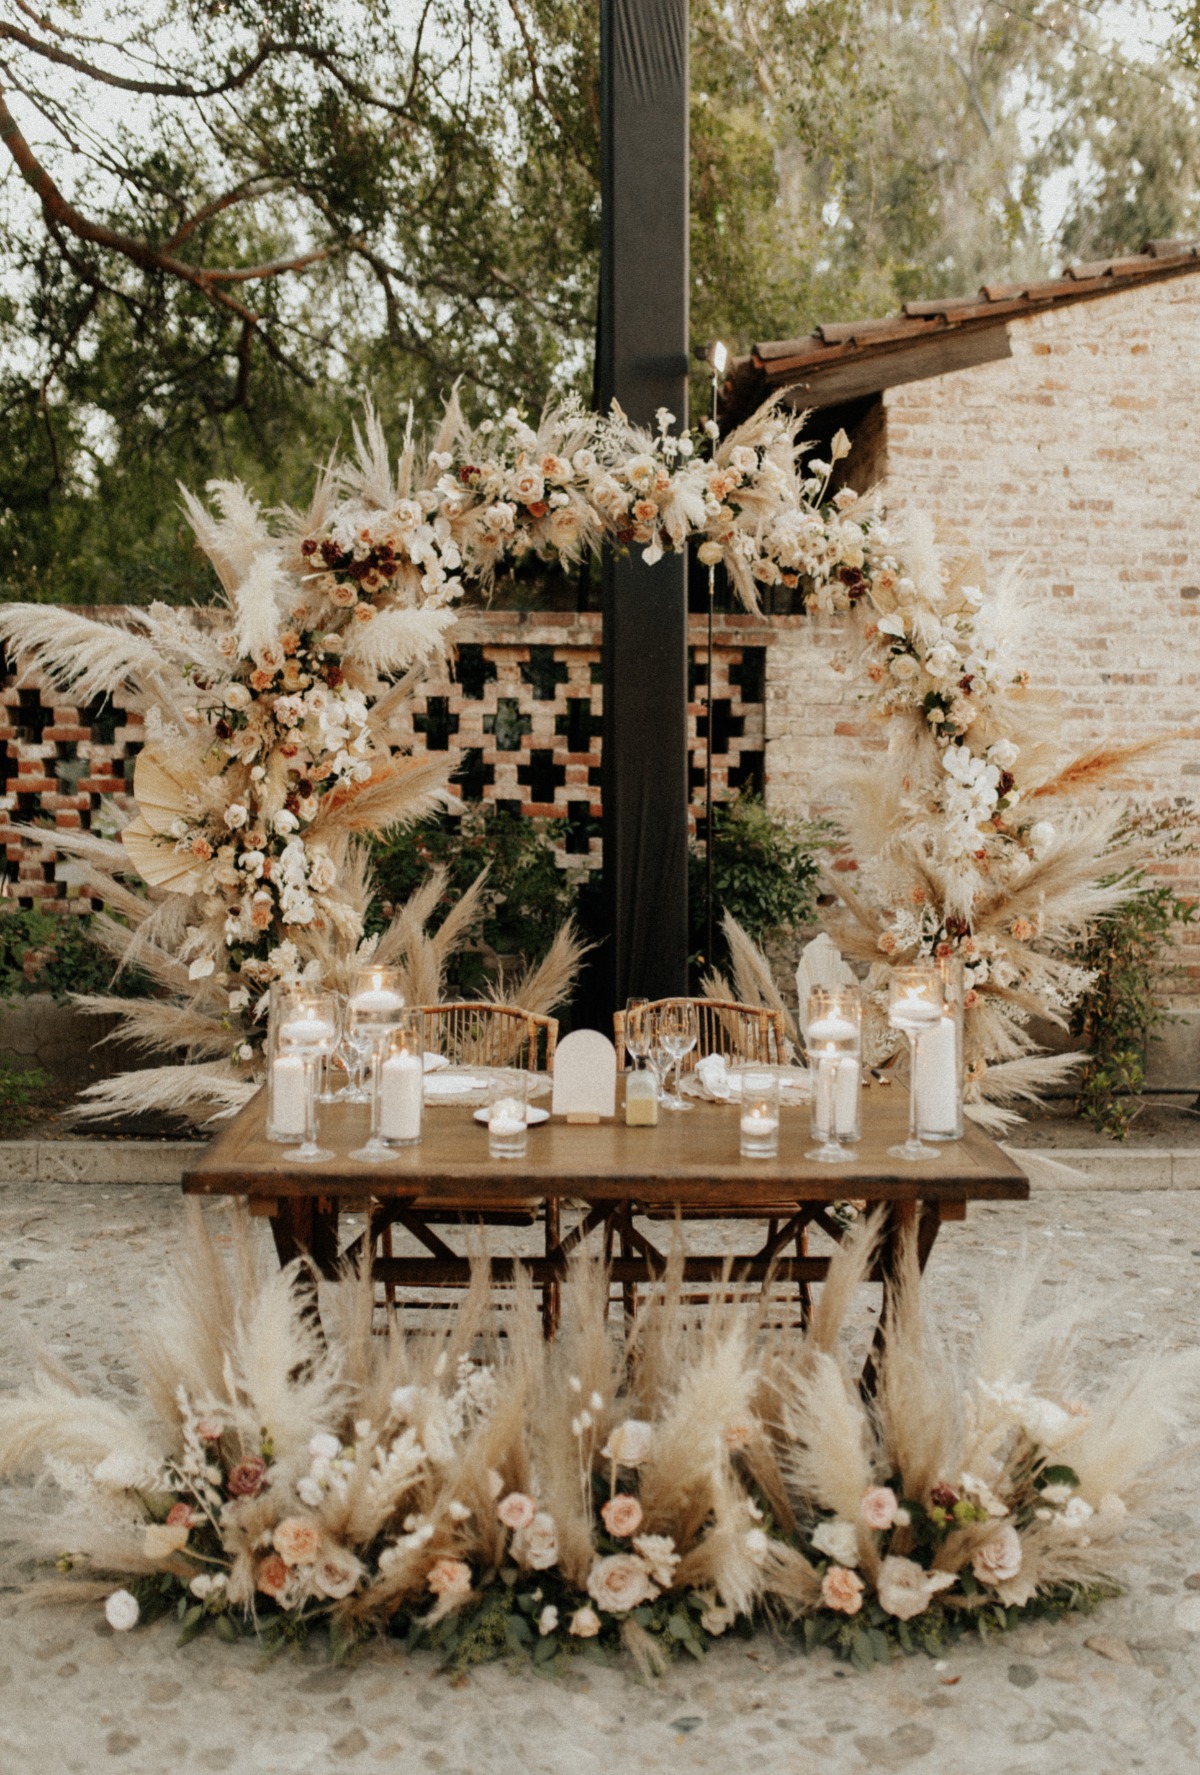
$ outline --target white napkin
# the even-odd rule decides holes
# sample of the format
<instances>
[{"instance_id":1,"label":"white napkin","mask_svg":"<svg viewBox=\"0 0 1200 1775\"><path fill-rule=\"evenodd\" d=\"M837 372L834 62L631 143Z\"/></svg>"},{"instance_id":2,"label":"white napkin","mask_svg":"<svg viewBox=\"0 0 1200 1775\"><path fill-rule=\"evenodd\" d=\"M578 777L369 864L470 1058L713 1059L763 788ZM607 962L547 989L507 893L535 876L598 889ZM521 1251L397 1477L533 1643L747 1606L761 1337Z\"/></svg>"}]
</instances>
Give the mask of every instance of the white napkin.
<instances>
[{"instance_id":1,"label":"white napkin","mask_svg":"<svg viewBox=\"0 0 1200 1775\"><path fill-rule=\"evenodd\" d=\"M445 1056L432 1051L425 1050L423 1058L424 1073L439 1072L449 1065L449 1061Z\"/></svg>"},{"instance_id":2,"label":"white napkin","mask_svg":"<svg viewBox=\"0 0 1200 1775\"><path fill-rule=\"evenodd\" d=\"M694 1070L697 1078L709 1096L719 1100L729 1100L731 1096L731 1085L727 1060L724 1054L714 1053L700 1059Z\"/></svg>"}]
</instances>

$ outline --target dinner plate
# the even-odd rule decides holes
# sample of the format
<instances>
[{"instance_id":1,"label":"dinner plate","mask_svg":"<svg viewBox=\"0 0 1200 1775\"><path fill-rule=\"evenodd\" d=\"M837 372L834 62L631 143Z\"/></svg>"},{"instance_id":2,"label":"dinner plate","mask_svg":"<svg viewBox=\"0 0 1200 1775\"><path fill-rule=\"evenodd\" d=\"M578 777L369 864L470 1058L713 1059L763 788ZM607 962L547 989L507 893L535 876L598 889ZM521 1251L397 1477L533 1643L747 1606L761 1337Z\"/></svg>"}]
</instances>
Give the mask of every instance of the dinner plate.
<instances>
[{"instance_id":1,"label":"dinner plate","mask_svg":"<svg viewBox=\"0 0 1200 1775\"><path fill-rule=\"evenodd\" d=\"M548 1110L530 1105L527 1109L527 1121L529 1126L536 1126L548 1120L551 1114ZM486 1106L474 1111L474 1119L486 1126L489 1113Z\"/></svg>"},{"instance_id":2,"label":"dinner plate","mask_svg":"<svg viewBox=\"0 0 1200 1775\"><path fill-rule=\"evenodd\" d=\"M424 1094L427 1099L451 1099L468 1095L487 1088L488 1080L482 1075L451 1072L426 1074L424 1084Z\"/></svg>"}]
</instances>

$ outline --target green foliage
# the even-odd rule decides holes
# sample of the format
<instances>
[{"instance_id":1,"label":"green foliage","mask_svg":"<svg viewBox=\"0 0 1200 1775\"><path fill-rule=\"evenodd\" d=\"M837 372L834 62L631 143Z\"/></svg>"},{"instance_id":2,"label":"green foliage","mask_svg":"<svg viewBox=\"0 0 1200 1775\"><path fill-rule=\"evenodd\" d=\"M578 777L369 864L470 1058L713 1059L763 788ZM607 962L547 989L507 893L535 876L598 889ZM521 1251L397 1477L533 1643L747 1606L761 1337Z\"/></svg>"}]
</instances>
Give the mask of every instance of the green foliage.
<instances>
[{"instance_id":1,"label":"green foliage","mask_svg":"<svg viewBox=\"0 0 1200 1775\"><path fill-rule=\"evenodd\" d=\"M533 819L505 811L491 812L479 804L469 805L461 815L444 815L385 835L374 842L377 894L367 931L381 928L391 908L402 904L436 866L447 869L446 889L433 915L436 923L450 911L484 868L489 870L479 916L471 932L471 946L451 959L450 978L453 989L475 994L486 982L489 957L519 955L524 962L537 961L546 953L560 924L577 908L578 880L556 863L554 846L564 837L565 822Z\"/></svg>"},{"instance_id":2,"label":"green foliage","mask_svg":"<svg viewBox=\"0 0 1200 1775\"><path fill-rule=\"evenodd\" d=\"M9 905L0 911L0 1000L47 992L63 1003L73 994L111 991L116 962L90 938L90 915L53 914ZM121 975L118 988L122 996L150 996L153 988L147 976L135 968Z\"/></svg>"},{"instance_id":3,"label":"green foliage","mask_svg":"<svg viewBox=\"0 0 1200 1775\"><path fill-rule=\"evenodd\" d=\"M776 932L801 925L815 918L821 852L836 843L836 830L829 821L793 822L771 814L760 798L744 795L731 802L714 806L713 883L719 966L723 949L718 930L722 914L729 911L757 944ZM706 867L704 843L694 843L689 851L689 902L690 946L698 957L704 945L706 908Z\"/></svg>"},{"instance_id":4,"label":"green foliage","mask_svg":"<svg viewBox=\"0 0 1200 1775\"><path fill-rule=\"evenodd\" d=\"M6 1059L0 1058L0 1127L14 1130L28 1122L36 1110L36 1098L52 1084L51 1076L38 1067L19 1069Z\"/></svg>"},{"instance_id":5,"label":"green foliage","mask_svg":"<svg viewBox=\"0 0 1200 1775\"><path fill-rule=\"evenodd\" d=\"M1129 897L1097 923L1076 955L1080 965L1095 971L1094 981L1075 1009L1072 1028L1090 1050L1081 1078L1077 1108L1099 1129L1116 1139L1125 1139L1140 1107L1136 1101L1144 1086L1147 1043L1170 1017L1161 1000L1167 972L1163 962L1177 929L1197 922L1196 903L1182 900L1168 884L1150 880L1137 869L1121 879L1129 885Z\"/></svg>"}]
</instances>

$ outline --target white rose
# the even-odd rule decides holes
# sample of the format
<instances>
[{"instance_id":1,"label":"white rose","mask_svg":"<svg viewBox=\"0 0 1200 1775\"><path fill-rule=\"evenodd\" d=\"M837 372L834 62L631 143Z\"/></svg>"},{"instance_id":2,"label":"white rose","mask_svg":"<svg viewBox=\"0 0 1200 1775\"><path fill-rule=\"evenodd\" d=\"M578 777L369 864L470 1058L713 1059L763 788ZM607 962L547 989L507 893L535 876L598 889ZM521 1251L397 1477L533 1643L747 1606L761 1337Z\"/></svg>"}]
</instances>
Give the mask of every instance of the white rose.
<instances>
[{"instance_id":1,"label":"white rose","mask_svg":"<svg viewBox=\"0 0 1200 1775\"><path fill-rule=\"evenodd\" d=\"M680 1556L675 1550L673 1537L657 1535L643 1535L635 1538L633 1544L636 1551L645 1561L653 1581L663 1589L669 1588L673 1582L675 1567L679 1564ZM762 1531L750 1531L757 1534Z\"/></svg>"},{"instance_id":2,"label":"white rose","mask_svg":"<svg viewBox=\"0 0 1200 1775\"><path fill-rule=\"evenodd\" d=\"M1002 771L1009 771L1015 763L1019 755L1019 748L1009 739L1001 739L988 748L987 756L989 761L994 764Z\"/></svg>"},{"instance_id":3,"label":"white rose","mask_svg":"<svg viewBox=\"0 0 1200 1775\"><path fill-rule=\"evenodd\" d=\"M545 1637L556 1630L558 1626L558 1611L556 1605L548 1604L542 1610L538 1618L538 1631L540 1636Z\"/></svg>"},{"instance_id":4,"label":"white rose","mask_svg":"<svg viewBox=\"0 0 1200 1775\"><path fill-rule=\"evenodd\" d=\"M227 686L223 694L223 700L226 706L235 710L245 709L250 704L251 696L249 690L244 684L237 682Z\"/></svg>"},{"instance_id":5,"label":"white rose","mask_svg":"<svg viewBox=\"0 0 1200 1775\"><path fill-rule=\"evenodd\" d=\"M821 1522L811 1538L813 1549L828 1556L834 1563L850 1568L856 1567L858 1562L858 1536L855 1524L845 1519L835 1517Z\"/></svg>"},{"instance_id":6,"label":"white rose","mask_svg":"<svg viewBox=\"0 0 1200 1775\"><path fill-rule=\"evenodd\" d=\"M626 1613L646 1602L654 1600L658 1593L652 1582L645 1562L637 1554L617 1554L597 1561L589 1573L586 1586L588 1593L600 1608L612 1613Z\"/></svg>"},{"instance_id":7,"label":"white rose","mask_svg":"<svg viewBox=\"0 0 1200 1775\"><path fill-rule=\"evenodd\" d=\"M700 562L708 566L715 566L722 561L724 552L721 545L712 540L706 540L699 547L697 552Z\"/></svg>"},{"instance_id":8,"label":"white rose","mask_svg":"<svg viewBox=\"0 0 1200 1775\"><path fill-rule=\"evenodd\" d=\"M630 485L639 489L644 489L653 485L657 474L657 465L651 455L642 453L630 457L625 465L625 474Z\"/></svg>"},{"instance_id":9,"label":"white rose","mask_svg":"<svg viewBox=\"0 0 1200 1775\"><path fill-rule=\"evenodd\" d=\"M364 1573L364 1568L358 1559L346 1549L338 1547L329 1547L319 1557L312 1571L312 1585L318 1593L330 1599L342 1599L351 1593Z\"/></svg>"},{"instance_id":10,"label":"white rose","mask_svg":"<svg viewBox=\"0 0 1200 1775\"><path fill-rule=\"evenodd\" d=\"M108 1596L105 1606L105 1615L109 1625L115 1632L125 1632L135 1627L140 1617L140 1608L136 1599L128 1590L120 1589Z\"/></svg>"},{"instance_id":11,"label":"white rose","mask_svg":"<svg viewBox=\"0 0 1200 1775\"><path fill-rule=\"evenodd\" d=\"M602 1628L601 1619L594 1609L587 1605L583 1605L573 1613L569 1626L568 1632L575 1637L588 1638L597 1636Z\"/></svg>"},{"instance_id":12,"label":"white rose","mask_svg":"<svg viewBox=\"0 0 1200 1775\"><path fill-rule=\"evenodd\" d=\"M1055 827L1048 821L1039 821L1030 828L1027 836L1034 849L1040 853L1046 850L1053 841L1055 836Z\"/></svg>"},{"instance_id":13,"label":"white rose","mask_svg":"<svg viewBox=\"0 0 1200 1775\"><path fill-rule=\"evenodd\" d=\"M917 674L918 668L916 660L909 654L901 653L892 658L889 665L890 672L897 681L907 681L911 679Z\"/></svg>"},{"instance_id":14,"label":"white rose","mask_svg":"<svg viewBox=\"0 0 1200 1775\"><path fill-rule=\"evenodd\" d=\"M954 1584L957 1577L952 1573L927 1571L914 1562L897 1556L890 1556L882 1562L877 1583L878 1600L884 1610L899 1619L907 1621L922 1613L937 1592Z\"/></svg>"},{"instance_id":15,"label":"white rose","mask_svg":"<svg viewBox=\"0 0 1200 1775\"><path fill-rule=\"evenodd\" d=\"M559 1555L557 1529L552 1516L546 1512L538 1512L531 1522L514 1533L512 1544L513 1555L519 1564L528 1569L545 1570L554 1566Z\"/></svg>"},{"instance_id":16,"label":"white rose","mask_svg":"<svg viewBox=\"0 0 1200 1775\"><path fill-rule=\"evenodd\" d=\"M285 808L276 813L273 823L275 831L283 835L288 835L298 830L299 822L296 816Z\"/></svg>"},{"instance_id":17,"label":"white rose","mask_svg":"<svg viewBox=\"0 0 1200 1775\"><path fill-rule=\"evenodd\" d=\"M223 817L226 827L231 830L237 830L246 825L249 819L249 812L245 805L234 801L225 810Z\"/></svg>"},{"instance_id":18,"label":"white rose","mask_svg":"<svg viewBox=\"0 0 1200 1775\"><path fill-rule=\"evenodd\" d=\"M637 1468L649 1457L654 1439L653 1427L648 1421L629 1419L614 1427L600 1453L602 1458L621 1466Z\"/></svg>"}]
</instances>

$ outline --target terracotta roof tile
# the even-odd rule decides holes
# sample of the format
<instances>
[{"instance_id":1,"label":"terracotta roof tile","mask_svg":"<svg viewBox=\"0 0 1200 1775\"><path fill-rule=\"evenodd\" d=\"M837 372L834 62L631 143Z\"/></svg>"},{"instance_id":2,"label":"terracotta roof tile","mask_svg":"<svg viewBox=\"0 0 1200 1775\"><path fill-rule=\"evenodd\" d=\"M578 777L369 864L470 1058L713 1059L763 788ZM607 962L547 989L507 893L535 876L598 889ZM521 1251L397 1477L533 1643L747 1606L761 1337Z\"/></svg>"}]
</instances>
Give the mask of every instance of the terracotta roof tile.
<instances>
[{"instance_id":1,"label":"terracotta roof tile","mask_svg":"<svg viewBox=\"0 0 1200 1775\"><path fill-rule=\"evenodd\" d=\"M927 346L931 354L929 374L941 373L934 362L944 363L947 340L973 333L1057 305L1096 297L1137 284L1200 270L1200 238L1150 240L1141 252L1067 266L1058 278L1037 282L987 284L975 295L907 302L897 315L853 321L824 323L805 336L756 344L748 356L731 364L726 389L726 422L743 417L772 391L803 382L806 401L820 395L823 374L845 386L847 366L879 358L878 387L890 386L889 378L908 380L925 374L912 352ZM872 379L855 370L858 384Z\"/></svg>"}]
</instances>

